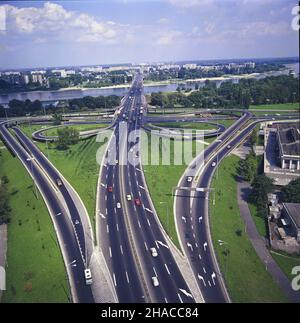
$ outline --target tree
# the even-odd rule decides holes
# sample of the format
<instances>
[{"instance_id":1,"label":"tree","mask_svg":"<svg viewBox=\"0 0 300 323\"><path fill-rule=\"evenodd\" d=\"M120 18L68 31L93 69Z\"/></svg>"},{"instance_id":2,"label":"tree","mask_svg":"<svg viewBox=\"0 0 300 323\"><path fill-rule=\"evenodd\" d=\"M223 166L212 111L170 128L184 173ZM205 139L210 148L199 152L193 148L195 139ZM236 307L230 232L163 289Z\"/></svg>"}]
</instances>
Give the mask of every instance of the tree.
<instances>
[{"instance_id":1,"label":"tree","mask_svg":"<svg viewBox=\"0 0 300 323\"><path fill-rule=\"evenodd\" d=\"M252 147L253 146L256 144L258 135L258 131L256 128L252 131L249 141Z\"/></svg>"},{"instance_id":2,"label":"tree","mask_svg":"<svg viewBox=\"0 0 300 323\"><path fill-rule=\"evenodd\" d=\"M63 150L68 149L69 146L75 144L79 141L79 132L78 130L71 127L64 127L57 130L58 138L58 143L57 148Z\"/></svg>"},{"instance_id":3,"label":"tree","mask_svg":"<svg viewBox=\"0 0 300 323\"><path fill-rule=\"evenodd\" d=\"M268 199L267 195L273 191L274 187L274 180L267 177L263 174L261 175L257 175L254 179L251 185L252 189L250 194L249 197L249 201L257 206L258 213L264 215L268 214L267 213L267 208Z\"/></svg>"},{"instance_id":4,"label":"tree","mask_svg":"<svg viewBox=\"0 0 300 323\"><path fill-rule=\"evenodd\" d=\"M257 173L257 167L258 165L257 160L255 155L252 151L251 153L247 155L246 159L241 159L239 162L239 168L238 166L239 174L247 181L252 182Z\"/></svg>"},{"instance_id":5,"label":"tree","mask_svg":"<svg viewBox=\"0 0 300 323\"><path fill-rule=\"evenodd\" d=\"M10 197L7 186L8 180L6 176L1 178L0 187L0 224L7 223L9 222L10 216L10 212L11 210L9 202L9 197Z\"/></svg>"},{"instance_id":6,"label":"tree","mask_svg":"<svg viewBox=\"0 0 300 323\"><path fill-rule=\"evenodd\" d=\"M52 117L53 119L53 125L60 125L62 120L62 116L56 113L54 113Z\"/></svg>"},{"instance_id":7,"label":"tree","mask_svg":"<svg viewBox=\"0 0 300 323\"><path fill-rule=\"evenodd\" d=\"M289 183L287 186L283 187L282 191L283 195L283 201L285 202L296 203L300 203L300 178L297 178Z\"/></svg>"}]
</instances>

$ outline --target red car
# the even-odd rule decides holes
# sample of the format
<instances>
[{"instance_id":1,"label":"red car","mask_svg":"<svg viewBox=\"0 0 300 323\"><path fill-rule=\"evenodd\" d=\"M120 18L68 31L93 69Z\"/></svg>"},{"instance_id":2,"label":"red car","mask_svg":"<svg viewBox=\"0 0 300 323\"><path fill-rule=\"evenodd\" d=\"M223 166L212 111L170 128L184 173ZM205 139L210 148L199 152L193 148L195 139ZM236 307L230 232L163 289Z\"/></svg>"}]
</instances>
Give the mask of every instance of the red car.
<instances>
[{"instance_id":1,"label":"red car","mask_svg":"<svg viewBox=\"0 0 300 323\"><path fill-rule=\"evenodd\" d=\"M139 206L141 205L141 202L139 198L137 198L134 200L136 205Z\"/></svg>"},{"instance_id":2,"label":"red car","mask_svg":"<svg viewBox=\"0 0 300 323\"><path fill-rule=\"evenodd\" d=\"M108 192L111 192L109 193L113 192L113 187L112 186L108 186Z\"/></svg>"}]
</instances>

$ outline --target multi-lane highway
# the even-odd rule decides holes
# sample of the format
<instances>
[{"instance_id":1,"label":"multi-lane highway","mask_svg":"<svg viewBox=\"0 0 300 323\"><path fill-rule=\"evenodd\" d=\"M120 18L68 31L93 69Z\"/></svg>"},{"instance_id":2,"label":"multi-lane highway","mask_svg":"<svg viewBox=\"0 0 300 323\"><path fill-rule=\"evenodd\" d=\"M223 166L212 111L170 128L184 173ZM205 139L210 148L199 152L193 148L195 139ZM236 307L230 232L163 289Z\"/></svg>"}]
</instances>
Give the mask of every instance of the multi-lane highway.
<instances>
[{"instance_id":1,"label":"multi-lane highway","mask_svg":"<svg viewBox=\"0 0 300 323\"><path fill-rule=\"evenodd\" d=\"M50 212L53 221L60 245L67 271L73 297L73 301L78 302L93 302L94 300L90 286L85 285L84 272L86 265L86 259L84 255L85 247L84 239L80 242L77 237L82 234L82 229L80 223L76 224L74 216L76 211L66 208L59 195L58 191L64 192L64 187L58 187L55 183L50 183L48 178L41 170L31 155L24 147L26 142L22 140L22 145L11 135L7 128L7 122L2 122L0 126L1 137L9 148L21 161L35 182L44 198ZM20 139L24 137L20 134L16 128L16 133ZM59 178L56 175L55 179ZM35 155L37 159L39 157Z\"/></svg>"},{"instance_id":2,"label":"multi-lane highway","mask_svg":"<svg viewBox=\"0 0 300 323\"><path fill-rule=\"evenodd\" d=\"M135 81L116 121L116 128L114 134L114 139L108 147L108 156L103 166L101 175L100 212L102 233L101 238L105 246L103 252L112 271L113 278L119 297L120 301L133 301L172 302L177 303L194 301L161 231L160 226L152 210L142 174L142 169L140 163L140 131L144 116L140 112L141 106L145 111L145 102L142 91L142 80L139 74ZM135 163L127 162L130 157ZM157 256L150 249L155 248ZM134 133L132 141L128 139ZM155 286L155 280L159 285Z\"/></svg>"},{"instance_id":3,"label":"multi-lane highway","mask_svg":"<svg viewBox=\"0 0 300 323\"><path fill-rule=\"evenodd\" d=\"M141 160L141 130L149 120L146 116L147 106L143 91L142 74L137 74L128 93L123 99L112 123L109 127L113 132L108 144L100 170L97 198L97 238L104 256L119 302L130 302L189 303L195 300L175 260L156 214L145 182ZM175 221L182 248L205 302L226 302L230 301L215 255L210 235L208 212L208 196L207 192L212 176L220 161L252 131L256 124L250 119L256 119L249 112L245 112L233 125L226 130L221 126L213 135L221 135L208 148L194 159L180 180L178 186L184 188L176 190L174 203ZM19 158L35 181L45 200L50 212L57 234L67 270L74 302L94 302L91 286L86 285L84 277L84 269L88 267L94 248L94 243L88 232L88 223L80 211L68 184L32 141L17 127L12 127L15 137L6 129L10 121L0 123L0 132L4 141L14 154ZM171 116L166 122L177 121L199 122L199 118L180 116L175 117ZM40 131L34 135L37 140L48 140ZM264 116L258 120L270 120L281 118L277 116ZM150 119L159 122L166 121L164 117ZM208 120L217 120L224 117L218 116ZM187 180L192 175L193 181Z\"/></svg>"}]
</instances>

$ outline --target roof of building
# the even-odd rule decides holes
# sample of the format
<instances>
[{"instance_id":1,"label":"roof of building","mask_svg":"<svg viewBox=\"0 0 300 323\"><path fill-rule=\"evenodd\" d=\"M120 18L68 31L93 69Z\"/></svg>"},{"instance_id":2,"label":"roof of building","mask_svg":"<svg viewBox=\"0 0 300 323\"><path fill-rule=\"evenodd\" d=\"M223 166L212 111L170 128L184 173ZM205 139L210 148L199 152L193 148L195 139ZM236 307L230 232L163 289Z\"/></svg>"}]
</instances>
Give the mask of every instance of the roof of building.
<instances>
[{"instance_id":1,"label":"roof of building","mask_svg":"<svg viewBox=\"0 0 300 323\"><path fill-rule=\"evenodd\" d=\"M300 229L300 203L283 203L284 208L286 209L290 217L293 221L298 229Z\"/></svg>"},{"instance_id":2,"label":"roof of building","mask_svg":"<svg viewBox=\"0 0 300 323\"><path fill-rule=\"evenodd\" d=\"M299 156L300 158L300 137L299 122L296 122L292 123L278 123L277 126L277 130L278 132L281 149L283 155L292 156Z\"/></svg>"}]
</instances>

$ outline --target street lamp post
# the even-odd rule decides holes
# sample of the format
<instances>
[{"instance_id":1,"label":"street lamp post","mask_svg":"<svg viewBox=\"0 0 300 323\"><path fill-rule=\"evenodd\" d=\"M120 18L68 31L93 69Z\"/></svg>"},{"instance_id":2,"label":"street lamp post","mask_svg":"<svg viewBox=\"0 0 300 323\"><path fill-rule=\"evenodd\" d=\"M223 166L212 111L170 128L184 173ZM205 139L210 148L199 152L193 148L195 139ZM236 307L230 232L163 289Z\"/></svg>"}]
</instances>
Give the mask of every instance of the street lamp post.
<instances>
[{"instance_id":1,"label":"street lamp post","mask_svg":"<svg viewBox=\"0 0 300 323\"><path fill-rule=\"evenodd\" d=\"M38 199L38 195L37 188L34 176L33 167L33 165L34 157L30 157L32 158L27 158L26 161L30 162L32 176L34 185L36 198Z\"/></svg>"},{"instance_id":2,"label":"street lamp post","mask_svg":"<svg viewBox=\"0 0 300 323\"><path fill-rule=\"evenodd\" d=\"M170 229L169 224L170 226L169 219L169 210L168 203L165 201L161 201L160 204L165 204L166 205L167 215L167 230L170 231ZM168 233L170 233L169 231Z\"/></svg>"},{"instance_id":3,"label":"street lamp post","mask_svg":"<svg viewBox=\"0 0 300 323\"><path fill-rule=\"evenodd\" d=\"M225 261L225 280L227 279L228 265L228 258L230 254L230 250L227 248L229 247L227 247L224 252L225 252L225 258L226 256ZM222 240L218 240L218 244L221 246L227 245L228 246L230 245L226 242Z\"/></svg>"}]
</instances>

